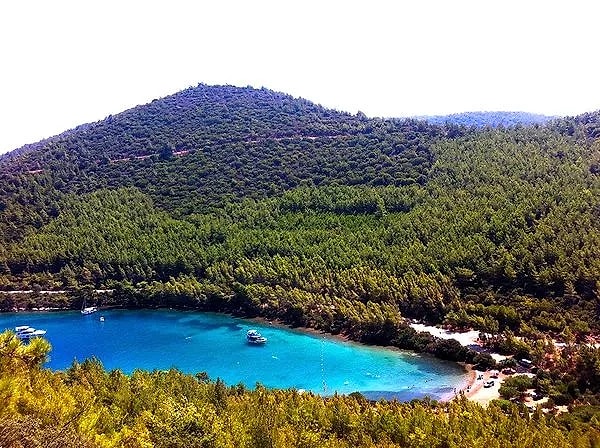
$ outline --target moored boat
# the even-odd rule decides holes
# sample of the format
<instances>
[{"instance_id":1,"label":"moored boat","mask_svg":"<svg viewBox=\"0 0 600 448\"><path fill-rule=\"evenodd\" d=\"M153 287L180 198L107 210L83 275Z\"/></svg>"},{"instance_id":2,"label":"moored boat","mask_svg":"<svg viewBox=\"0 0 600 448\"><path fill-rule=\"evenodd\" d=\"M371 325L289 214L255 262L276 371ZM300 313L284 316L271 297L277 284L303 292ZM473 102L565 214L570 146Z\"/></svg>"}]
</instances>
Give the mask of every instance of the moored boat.
<instances>
[{"instance_id":1,"label":"moored boat","mask_svg":"<svg viewBox=\"0 0 600 448\"><path fill-rule=\"evenodd\" d=\"M96 306L92 306L88 307L86 298L84 298L82 305L81 314L84 315L88 315L94 313L98 311L98 309Z\"/></svg>"},{"instance_id":2,"label":"moored boat","mask_svg":"<svg viewBox=\"0 0 600 448\"><path fill-rule=\"evenodd\" d=\"M247 331L246 338L248 343L256 345L261 345L266 343L267 342L267 338L263 337L257 330L252 329Z\"/></svg>"},{"instance_id":3,"label":"moored boat","mask_svg":"<svg viewBox=\"0 0 600 448\"><path fill-rule=\"evenodd\" d=\"M82 308L81 313L81 314L86 315L88 315L94 313L98 311L98 308L94 306L90 307L86 307Z\"/></svg>"},{"instance_id":4,"label":"moored boat","mask_svg":"<svg viewBox=\"0 0 600 448\"><path fill-rule=\"evenodd\" d=\"M46 334L46 330L39 330L29 326L16 326L15 331L16 337L22 340L27 340L36 337L40 337Z\"/></svg>"}]
</instances>

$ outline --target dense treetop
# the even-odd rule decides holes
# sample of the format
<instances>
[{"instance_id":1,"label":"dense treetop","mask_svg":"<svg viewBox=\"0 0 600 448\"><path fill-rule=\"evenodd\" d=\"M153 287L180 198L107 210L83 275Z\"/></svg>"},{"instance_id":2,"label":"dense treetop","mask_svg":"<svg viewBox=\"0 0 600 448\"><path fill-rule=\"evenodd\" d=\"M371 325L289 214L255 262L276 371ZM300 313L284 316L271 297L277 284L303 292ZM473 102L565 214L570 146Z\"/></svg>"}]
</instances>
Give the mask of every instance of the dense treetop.
<instances>
[{"instance_id":1,"label":"dense treetop","mask_svg":"<svg viewBox=\"0 0 600 448\"><path fill-rule=\"evenodd\" d=\"M241 386L228 387L221 381L209 381L205 374L185 375L176 370L147 372L136 370L130 377L117 370L108 372L95 359L76 364L64 372L51 372L40 367L49 350L48 343L39 339L23 346L12 333L0 334L0 375L2 379L2 405L0 409L0 446L7 447L158 447L340 447L523 447L596 447L600 436L597 420L581 419L564 420L546 416L539 410L531 416L523 409L509 403L504 408L495 404L486 410L463 399L447 404L423 402L406 403L388 402L370 403L358 394L325 398L295 391L270 391L260 386L251 391Z\"/></svg>"}]
</instances>

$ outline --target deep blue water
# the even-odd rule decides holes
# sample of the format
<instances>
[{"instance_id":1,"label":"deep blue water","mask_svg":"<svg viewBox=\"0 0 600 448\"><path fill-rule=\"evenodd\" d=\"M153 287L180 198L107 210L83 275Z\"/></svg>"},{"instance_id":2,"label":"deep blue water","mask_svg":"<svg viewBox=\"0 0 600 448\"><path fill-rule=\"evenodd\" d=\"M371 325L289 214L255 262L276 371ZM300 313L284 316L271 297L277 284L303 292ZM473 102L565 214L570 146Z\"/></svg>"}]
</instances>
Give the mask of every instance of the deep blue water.
<instances>
[{"instance_id":1,"label":"deep blue water","mask_svg":"<svg viewBox=\"0 0 600 448\"><path fill-rule=\"evenodd\" d=\"M43 313L12 313L0 314L0 330L13 328L19 324L47 330L46 337L53 346L47 367L54 369L66 369L76 359L80 361L95 355L107 369L120 369L129 374L136 368L147 370L177 368L188 373L207 372L211 379L221 378L230 385L240 383L252 388L258 382L268 387L304 389L323 394L360 392L370 398L394 398L405 400L427 396L437 399L452 395L453 389L462 387L467 379L466 373L458 365L415 354L361 345L218 314L167 310L145 310L141 311L113 310L82 316L78 311ZM247 345L244 335L250 327L259 330L269 341L263 346ZM99 320L100 314L105 317L104 323Z\"/></svg>"}]
</instances>

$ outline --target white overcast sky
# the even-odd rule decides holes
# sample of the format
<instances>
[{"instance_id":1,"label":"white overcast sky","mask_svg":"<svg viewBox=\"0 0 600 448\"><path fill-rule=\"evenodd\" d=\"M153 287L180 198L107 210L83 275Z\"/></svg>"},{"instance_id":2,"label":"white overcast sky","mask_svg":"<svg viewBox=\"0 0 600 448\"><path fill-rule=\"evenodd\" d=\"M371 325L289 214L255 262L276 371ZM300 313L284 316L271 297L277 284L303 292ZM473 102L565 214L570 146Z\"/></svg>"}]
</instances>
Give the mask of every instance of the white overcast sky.
<instances>
[{"instance_id":1,"label":"white overcast sky","mask_svg":"<svg viewBox=\"0 0 600 448\"><path fill-rule=\"evenodd\" d=\"M541 1L533 0L428 0L362 1L304 0L300 1L222 0L201 1L61 0L8 0L0 2L0 153L169 94L199 83L262 86L305 98L325 106L354 113L359 110L370 116L404 116L480 110L520 110L547 114L570 115L600 109L600 3L596 0Z\"/></svg>"}]
</instances>

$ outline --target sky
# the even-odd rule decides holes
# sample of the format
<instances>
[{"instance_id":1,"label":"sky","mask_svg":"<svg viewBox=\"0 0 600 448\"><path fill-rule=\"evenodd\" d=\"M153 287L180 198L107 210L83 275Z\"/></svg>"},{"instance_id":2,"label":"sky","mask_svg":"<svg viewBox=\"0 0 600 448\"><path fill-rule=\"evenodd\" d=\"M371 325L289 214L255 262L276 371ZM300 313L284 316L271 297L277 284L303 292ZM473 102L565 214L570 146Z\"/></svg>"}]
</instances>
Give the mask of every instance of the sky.
<instances>
[{"instance_id":1,"label":"sky","mask_svg":"<svg viewBox=\"0 0 600 448\"><path fill-rule=\"evenodd\" d=\"M0 1L0 149L1 153L167 95L199 83L265 87L307 99L333 109L382 117L446 114L467 111L524 111L554 115L572 115L600 109L600 62L598 58L600 3L596 0L543 1L531 0L370 0L366 1L309 0L295 1L231 0L195 1L77 0Z\"/></svg>"}]
</instances>

